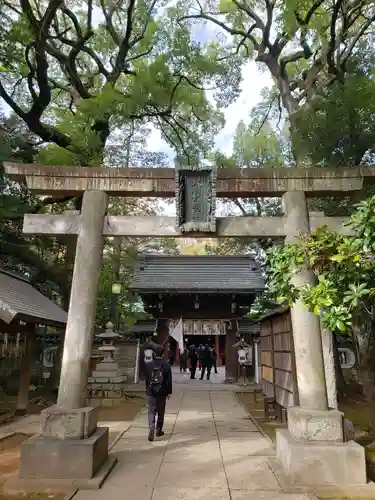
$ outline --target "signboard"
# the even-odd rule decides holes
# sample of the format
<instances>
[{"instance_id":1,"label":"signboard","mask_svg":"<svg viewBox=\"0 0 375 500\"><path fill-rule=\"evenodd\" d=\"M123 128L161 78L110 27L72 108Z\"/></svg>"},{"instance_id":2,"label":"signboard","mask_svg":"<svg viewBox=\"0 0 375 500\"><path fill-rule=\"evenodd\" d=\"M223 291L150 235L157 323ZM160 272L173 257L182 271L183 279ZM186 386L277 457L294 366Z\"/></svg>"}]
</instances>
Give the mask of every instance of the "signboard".
<instances>
[{"instance_id":1,"label":"signboard","mask_svg":"<svg viewBox=\"0 0 375 500\"><path fill-rule=\"evenodd\" d=\"M180 166L176 170L176 199L177 227L180 232L216 232L216 169L209 167Z\"/></svg>"},{"instance_id":2,"label":"signboard","mask_svg":"<svg viewBox=\"0 0 375 500\"><path fill-rule=\"evenodd\" d=\"M226 322L219 320L183 320L183 334L188 336L197 335L213 336L218 335L226 335ZM176 325L179 320L169 320L169 331L171 331Z\"/></svg>"}]
</instances>

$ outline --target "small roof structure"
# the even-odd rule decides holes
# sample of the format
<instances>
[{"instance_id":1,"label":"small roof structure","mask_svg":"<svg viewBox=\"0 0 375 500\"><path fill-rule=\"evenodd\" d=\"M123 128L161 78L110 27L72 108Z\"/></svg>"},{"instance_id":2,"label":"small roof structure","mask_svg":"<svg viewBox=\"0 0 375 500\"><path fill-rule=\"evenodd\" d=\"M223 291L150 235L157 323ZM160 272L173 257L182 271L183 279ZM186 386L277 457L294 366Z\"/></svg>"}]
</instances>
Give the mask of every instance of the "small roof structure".
<instances>
[{"instance_id":1,"label":"small roof structure","mask_svg":"<svg viewBox=\"0 0 375 500\"><path fill-rule=\"evenodd\" d=\"M142 293L212 293L219 292L224 293L253 294L264 290L264 280L262 276L260 265L252 258L248 256L175 256L149 254L141 256L137 265L130 288L133 292Z\"/></svg>"},{"instance_id":2,"label":"small roof structure","mask_svg":"<svg viewBox=\"0 0 375 500\"><path fill-rule=\"evenodd\" d=\"M22 321L35 324L41 324L55 326L64 326L67 321L67 314L64 310L33 287L27 279L15 273L0 269L0 321L10 324L15 321Z\"/></svg>"}]
</instances>

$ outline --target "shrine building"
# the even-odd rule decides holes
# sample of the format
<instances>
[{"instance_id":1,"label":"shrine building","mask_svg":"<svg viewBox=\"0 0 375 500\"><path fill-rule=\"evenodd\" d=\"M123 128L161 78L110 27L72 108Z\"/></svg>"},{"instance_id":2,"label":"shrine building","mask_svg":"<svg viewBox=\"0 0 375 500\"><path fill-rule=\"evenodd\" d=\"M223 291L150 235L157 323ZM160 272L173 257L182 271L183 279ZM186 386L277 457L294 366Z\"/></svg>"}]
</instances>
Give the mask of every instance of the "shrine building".
<instances>
[{"instance_id":1,"label":"shrine building","mask_svg":"<svg viewBox=\"0 0 375 500\"><path fill-rule=\"evenodd\" d=\"M185 345L215 344L220 364L225 361L226 373L226 380L231 381L237 379L237 351L232 347L238 340L240 333L240 321L250 310L256 297L264 291L264 281L259 263L249 256L178 256L145 254L139 258L129 290L141 297L145 311L156 320L154 340L167 348L169 333L178 320L182 318ZM177 342L169 338L170 347L178 360L178 347Z\"/></svg>"}]
</instances>

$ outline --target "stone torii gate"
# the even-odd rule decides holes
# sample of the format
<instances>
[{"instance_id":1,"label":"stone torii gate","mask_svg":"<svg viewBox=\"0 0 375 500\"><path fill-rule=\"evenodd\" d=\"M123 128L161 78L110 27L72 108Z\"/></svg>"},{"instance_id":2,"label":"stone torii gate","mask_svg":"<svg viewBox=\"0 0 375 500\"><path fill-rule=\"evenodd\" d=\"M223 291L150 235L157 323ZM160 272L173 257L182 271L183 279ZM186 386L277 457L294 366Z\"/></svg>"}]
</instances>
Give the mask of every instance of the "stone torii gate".
<instances>
[{"instance_id":1,"label":"stone torii gate","mask_svg":"<svg viewBox=\"0 0 375 500\"><path fill-rule=\"evenodd\" d=\"M343 218L328 218L321 214L308 214L307 197L342 196L363 189L367 183L375 183L375 168L371 167L329 170L320 168L298 169L224 169L217 171L211 168L151 169L117 169L8 164L4 168L11 180L25 183L33 194L83 196L81 213L60 215L24 215L24 232L31 234L77 234L77 244L57 406L42 411L41 434L22 444L18 487L39 490L41 485L54 485L75 482L76 487L99 487L114 464L114 458L108 459L108 428L97 428L97 409L84 406L95 313L97 288L102 261L104 236L156 236L173 237L186 235L220 237L285 237L287 243L296 242L300 234L322 225L349 234ZM292 481L305 484L366 484L365 449L353 442L344 442L342 413L328 407L323 353L319 319L300 302L296 302L291 310L292 317L297 378L300 406L288 409L288 429L277 433L277 456L283 472ZM137 197L176 197L177 219L168 217L115 217L108 214L108 196ZM267 197L282 197L284 217L249 217L215 218L216 197L236 198ZM314 282L313 271L305 270L295 278L297 286Z\"/></svg>"}]
</instances>

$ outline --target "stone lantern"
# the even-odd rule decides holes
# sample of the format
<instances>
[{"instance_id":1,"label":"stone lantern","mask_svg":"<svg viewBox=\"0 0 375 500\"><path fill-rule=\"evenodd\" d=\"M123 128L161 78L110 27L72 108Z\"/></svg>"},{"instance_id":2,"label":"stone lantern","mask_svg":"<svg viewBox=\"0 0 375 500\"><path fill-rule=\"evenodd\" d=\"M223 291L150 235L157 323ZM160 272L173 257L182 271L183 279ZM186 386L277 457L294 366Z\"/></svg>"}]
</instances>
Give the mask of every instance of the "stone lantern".
<instances>
[{"instance_id":1,"label":"stone lantern","mask_svg":"<svg viewBox=\"0 0 375 500\"><path fill-rule=\"evenodd\" d=\"M119 368L118 364L114 358L114 354L118 349L115 345L115 341L123 337L114 331L112 322L107 322L105 332L96 335L95 337L101 340L103 343L97 350L104 354L104 360L97 365L91 376L88 380L88 385L89 399L88 404L93 405L97 405L110 406L118 403L123 394L126 377Z\"/></svg>"},{"instance_id":2,"label":"stone lantern","mask_svg":"<svg viewBox=\"0 0 375 500\"><path fill-rule=\"evenodd\" d=\"M122 338L122 336L114 331L112 322L108 322L106 325L106 329L105 332L95 335L95 337L103 341L103 344L97 349L101 352L104 353L105 357L101 364L104 363L115 363L114 354L118 349L115 345L115 340Z\"/></svg>"}]
</instances>

